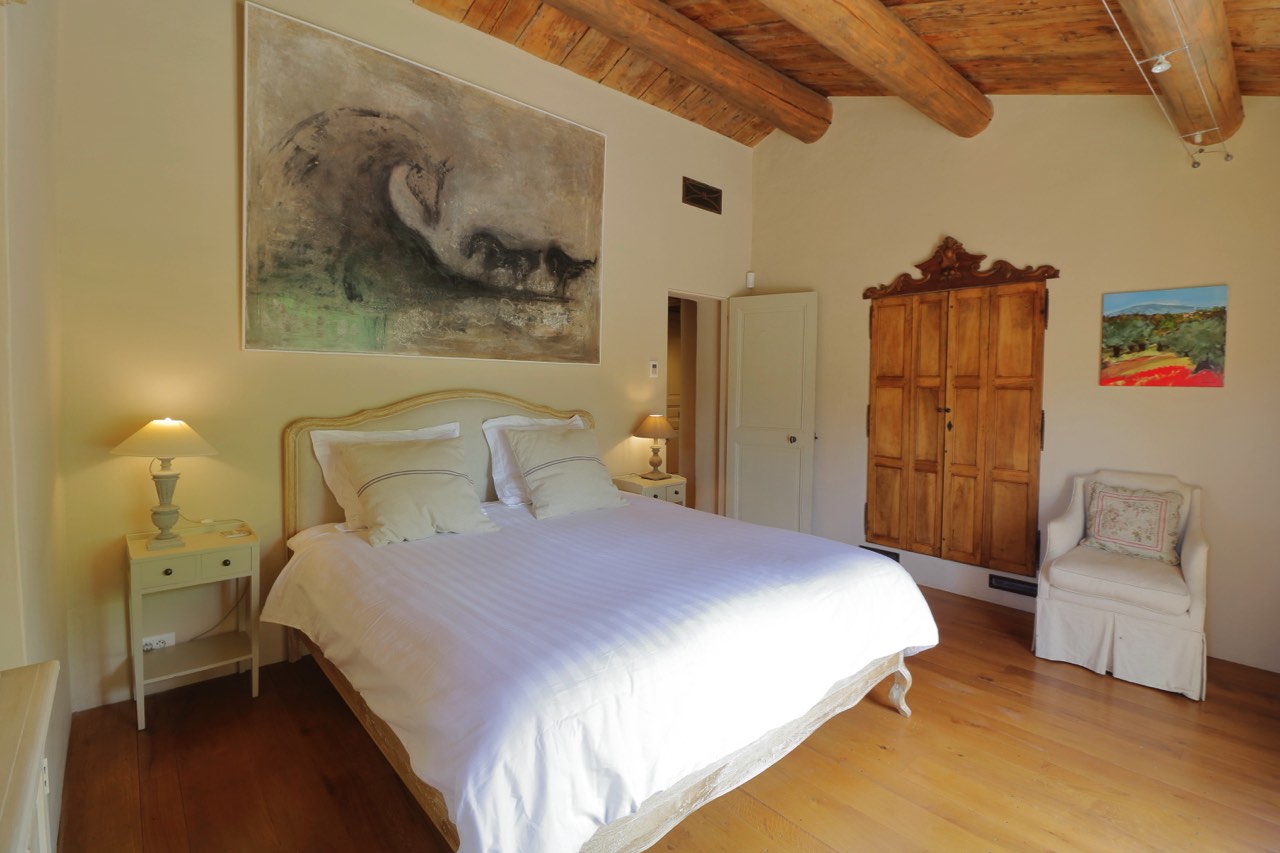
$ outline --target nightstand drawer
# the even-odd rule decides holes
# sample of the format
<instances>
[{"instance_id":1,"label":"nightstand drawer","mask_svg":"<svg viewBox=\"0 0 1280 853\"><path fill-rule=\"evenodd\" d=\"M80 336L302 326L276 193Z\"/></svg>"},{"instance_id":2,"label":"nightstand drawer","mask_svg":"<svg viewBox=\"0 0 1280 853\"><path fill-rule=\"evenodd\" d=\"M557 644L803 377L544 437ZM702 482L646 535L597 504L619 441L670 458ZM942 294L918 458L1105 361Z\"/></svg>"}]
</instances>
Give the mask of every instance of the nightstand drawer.
<instances>
[{"instance_id":1,"label":"nightstand drawer","mask_svg":"<svg viewBox=\"0 0 1280 853\"><path fill-rule=\"evenodd\" d=\"M683 485L672 485L667 487L665 494L665 501L685 505L685 491Z\"/></svg>"},{"instance_id":2,"label":"nightstand drawer","mask_svg":"<svg viewBox=\"0 0 1280 853\"><path fill-rule=\"evenodd\" d=\"M199 556L175 556L165 560L157 560L134 564L133 576L140 589L145 590L190 583L196 580L200 567Z\"/></svg>"},{"instance_id":3,"label":"nightstand drawer","mask_svg":"<svg viewBox=\"0 0 1280 853\"><path fill-rule=\"evenodd\" d=\"M212 552L201 555L201 566L200 577L205 580L212 580L243 576L249 574L251 569L251 561L249 549L234 549L229 551Z\"/></svg>"}]
</instances>

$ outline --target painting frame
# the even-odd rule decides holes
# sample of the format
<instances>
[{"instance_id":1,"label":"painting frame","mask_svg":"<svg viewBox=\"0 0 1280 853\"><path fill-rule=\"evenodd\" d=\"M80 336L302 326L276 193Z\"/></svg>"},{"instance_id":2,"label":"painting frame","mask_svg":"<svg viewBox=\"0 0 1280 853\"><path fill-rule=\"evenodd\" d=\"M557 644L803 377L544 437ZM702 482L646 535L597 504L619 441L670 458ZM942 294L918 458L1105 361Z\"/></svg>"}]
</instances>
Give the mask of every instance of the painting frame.
<instances>
[{"instance_id":1,"label":"painting frame","mask_svg":"<svg viewBox=\"0 0 1280 853\"><path fill-rule=\"evenodd\" d=\"M600 364L605 137L602 133L332 31L252 3L245 4L242 311L242 344L248 350L488 359L587 364Z\"/></svg>"},{"instance_id":2,"label":"painting frame","mask_svg":"<svg viewBox=\"0 0 1280 853\"><path fill-rule=\"evenodd\" d=\"M1099 385L1125 387L1221 387L1225 385L1228 286L1221 284L1103 293L1100 344Z\"/></svg>"}]
</instances>

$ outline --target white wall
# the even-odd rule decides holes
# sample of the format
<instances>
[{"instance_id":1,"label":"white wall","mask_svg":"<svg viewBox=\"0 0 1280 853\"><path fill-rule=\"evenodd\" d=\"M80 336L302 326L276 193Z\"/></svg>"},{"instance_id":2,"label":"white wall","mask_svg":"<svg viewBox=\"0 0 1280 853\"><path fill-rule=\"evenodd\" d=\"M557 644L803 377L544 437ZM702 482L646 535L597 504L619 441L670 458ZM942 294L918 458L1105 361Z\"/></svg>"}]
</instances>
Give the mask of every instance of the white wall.
<instances>
[{"instance_id":1,"label":"white wall","mask_svg":"<svg viewBox=\"0 0 1280 853\"><path fill-rule=\"evenodd\" d=\"M48 142L53 133L55 96L54 67L57 4L52 0L32 0L30 4L0 6L0 304L4 315L0 327L0 669L54 659L63 662L46 748L51 774L51 815L56 832L70 724L66 632L66 602L58 562L59 521L56 453L57 391L57 340L54 325L56 286L53 275L53 188L55 166Z\"/></svg>"},{"instance_id":2,"label":"white wall","mask_svg":"<svg viewBox=\"0 0 1280 853\"><path fill-rule=\"evenodd\" d=\"M1280 99L1246 98L1244 128L1229 142L1235 161L1210 156L1194 171L1150 98L1133 97L995 97L995 119L986 131L969 141L952 136L893 98L837 99L834 124L823 139L809 147L775 133L756 149L753 266L764 289L816 289L821 303L815 533L851 542L863 542L862 511L865 498L868 304L860 294L927 259L943 236L955 236L971 251L1020 264L1052 264L1063 274L1050 283L1051 311L1045 354L1046 445L1041 466L1041 526L1065 507L1069 476L1105 467L1173 473L1204 488L1205 525L1211 544L1208 632L1210 655L1280 672L1280 574L1274 569L1274 495L1280 472L1276 435L1280 404L1274 319L1280 312L1273 246L1280 217ZM1220 389L1106 388L1097 386L1101 299L1106 292L1221 283L1229 285L1226 387ZM987 571L906 553L902 562L922 584L1031 609L1030 598L987 590Z\"/></svg>"},{"instance_id":3,"label":"white wall","mask_svg":"<svg viewBox=\"0 0 1280 853\"><path fill-rule=\"evenodd\" d=\"M725 295L735 290L750 259L751 150L400 0L283 0L272 7L606 133L601 364L589 366L439 359L245 352L240 347L241 5L235 1L64 0L58 71L57 199L64 390L60 432L68 525L65 561L69 591L73 704L78 709L128 697L123 533L149 529L148 507L155 501L145 461L110 456L108 450L152 417L186 418L221 454L182 461L176 500L192 518L243 516L264 536L264 578L271 581L282 565L279 440L284 424L303 414L343 414L436 388L487 387L555 405L593 409L612 470L639 470L647 446L627 436L640 416L663 403L664 381L647 378L648 362L664 354L667 290ZM218 613L218 602L194 596L163 609L146 627L189 635ZM721 217L680 204L682 174L722 187L731 205ZM266 636L268 661L280 655L279 634Z\"/></svg>"}]
</instances>

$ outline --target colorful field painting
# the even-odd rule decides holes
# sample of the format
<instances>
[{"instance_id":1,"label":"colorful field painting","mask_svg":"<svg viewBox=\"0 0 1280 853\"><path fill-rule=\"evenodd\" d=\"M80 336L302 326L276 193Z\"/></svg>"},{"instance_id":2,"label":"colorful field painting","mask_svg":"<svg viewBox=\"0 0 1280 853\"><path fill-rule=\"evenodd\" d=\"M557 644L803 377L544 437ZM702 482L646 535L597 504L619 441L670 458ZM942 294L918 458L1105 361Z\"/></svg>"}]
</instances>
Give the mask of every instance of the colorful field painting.
<instances>
[{"instance_id":1,"label":"colorful field painting","mask_svg":"<svg viewBox=\"0 0 1280 853\"><path fill-rule=\"evenodd\" d=\"M1104 294L1101 345L1100 385L1127 386L1220 387L1224 385L1227 302L1227 289L1224 285Z\"/></svg>"}]
</instances>

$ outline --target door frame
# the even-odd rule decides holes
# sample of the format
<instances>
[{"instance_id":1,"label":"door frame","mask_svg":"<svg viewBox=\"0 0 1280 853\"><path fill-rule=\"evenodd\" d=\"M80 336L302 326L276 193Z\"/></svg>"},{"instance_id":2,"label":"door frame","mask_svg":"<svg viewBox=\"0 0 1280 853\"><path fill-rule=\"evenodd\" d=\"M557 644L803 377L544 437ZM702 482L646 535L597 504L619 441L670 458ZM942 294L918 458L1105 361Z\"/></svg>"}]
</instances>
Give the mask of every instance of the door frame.
<instances>
[{"instance_id":1,"label":"door frame","mask_svg":"<svg viewBox=\"0 0 1280 853\"><path fill-rule=\"evenodd\" d=\"M694 497L701 508L724 516L726 504L725 475L727 422L726 417L728 345L728 298L684 290L668 290L668 297L692 301L697 303L699 352L709 357L697 359L695 371L700 388L709 380L715 381L715 393L710 395L697 394L699 404L705 403L704 397L708 397L714 406L714 415L709 418L699 415L695 420L695 429L698 439L707 439L711 445L701 444L697 457L697 482L701 485ZM713 501L705 501L705 489L708 482L713 486ZM713 334L710 341L703 340L710 330Z\"/></svg>"}]
</instances>

